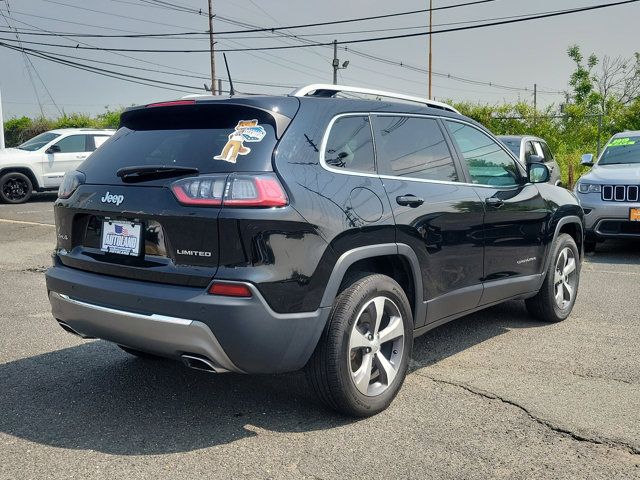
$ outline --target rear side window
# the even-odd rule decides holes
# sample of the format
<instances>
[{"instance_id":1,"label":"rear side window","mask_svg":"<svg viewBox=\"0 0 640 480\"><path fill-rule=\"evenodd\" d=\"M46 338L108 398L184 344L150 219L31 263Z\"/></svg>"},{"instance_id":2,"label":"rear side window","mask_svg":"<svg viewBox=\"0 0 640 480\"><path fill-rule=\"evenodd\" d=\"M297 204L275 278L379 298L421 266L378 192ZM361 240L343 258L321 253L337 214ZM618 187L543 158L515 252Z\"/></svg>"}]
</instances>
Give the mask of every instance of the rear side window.
<instances>
[{"instance_id":1,"label":"rear side window","mask_svg":"<svg viewBox=\"0 0 640 480\"><path fill-rule=\"evenodd\" d=\"M375 116L376 147L380 173L397 176L443 181L457 181L458 177L452 156L442 131L436 119L428 118L397 116Z\"/></svg>"},{"instance_id":2,"label":"rear side window","mask_svg":"<svg viewBox=\"0 0 640 480\"><path fill-rule=\"evenodd\" d=\"M447 120L446 123L467 165L472 182L478 184L500 186L516 186L520 178L520 174L513 158L503 150L499 144L486 134L478 129L465 124Z\"/></svg>"},{"instance_id":3,"label":"rear side window","mask_svg":"<svg viewBox=\"0 0 640 480\"><path fill-rule=\"evenodd\" d=\"M122 126L111 139L95 151L81 167L82 171L89 175L96 175L101 180L113 179L117 170L124 167L149 165L191 167L197 168L200 173L216 173L272 171L272 155L277 141L275 133L275 121L269 113L255 108L236 105L197 105L154 107L126 112L121 119ZM96 146L102 140L96 136Z\"/></svg>"},{"instance_id":4,"label":"rear side window","mask_svg":"<svg viewBox=\"0 0 640 480\"><path fill-rule=\"evenodd\" d=\"M324 162L331 167L356 172L375 173L373 141L368 115L339 117L331 127L324 152Z\"/></svg>"},{"instance_id":5,"label":"rear side window","mask_svg":"<svg viewBox=\"0 0 640 480\"><path fill-rule=\"evenodd\" d=\"M55 144L60 148L60 153L71 153L84 152L88 151L86 143L87 139L87 135L72 135L62 139Z\"/></svg>"},{"instance_id":6,"label":"rear side window","mask_svg":"<svg viewBox=\"0 0 640 480\"><path fill-rule=\"evenodd\" d=\"M104 142L110 138L111 137L107 136L95 135L97 136L93 136L93 140L94 144L93 147L94 150L100 147Z\"/></svg>"}]
</instances>

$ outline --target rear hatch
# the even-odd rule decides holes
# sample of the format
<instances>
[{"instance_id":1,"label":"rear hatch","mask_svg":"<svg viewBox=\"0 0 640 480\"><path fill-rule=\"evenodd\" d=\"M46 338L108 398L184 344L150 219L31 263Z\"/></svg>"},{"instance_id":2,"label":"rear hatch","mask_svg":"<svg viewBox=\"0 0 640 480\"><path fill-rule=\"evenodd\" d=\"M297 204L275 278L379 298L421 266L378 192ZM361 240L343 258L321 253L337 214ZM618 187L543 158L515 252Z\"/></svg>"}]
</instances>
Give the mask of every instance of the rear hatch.
<instances>
[{"instance_id":1,"label":"rear hatch","mask_svg":"<svg viewBox=\"0 0 640 480\"><path fill-rule=\"evenodd\" d=\"M179 101L132 109L123 114L119 131L78 168L85 180L68 199L58 199L55 210L58 239L58 257L64 265L98 273L135 279L191 286L207 286L218 267L219 241L234 242L233 238L218 239L218 215L222 207L261 208L275 206L285 197L273 172L272 157L276 145L298 108L297 98L271 98L268 104L264 98L255 100Z\"/></svg>"}]
</instances>

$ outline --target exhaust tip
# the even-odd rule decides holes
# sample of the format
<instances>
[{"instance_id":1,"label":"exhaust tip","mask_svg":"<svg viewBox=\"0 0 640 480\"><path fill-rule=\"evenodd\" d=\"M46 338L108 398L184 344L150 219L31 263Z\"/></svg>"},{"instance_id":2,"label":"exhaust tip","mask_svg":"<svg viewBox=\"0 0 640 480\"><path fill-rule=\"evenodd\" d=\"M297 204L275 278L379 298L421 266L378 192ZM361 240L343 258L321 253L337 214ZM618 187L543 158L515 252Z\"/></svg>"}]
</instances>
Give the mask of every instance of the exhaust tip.
<instances>
[{"instance_id":1,"label":"exhaust tip","mask_svg":"<svg viewBox=\"0 0 640 480\"><path fill-rule=\"evenodd\" d=\"M190 354L183 354L181 357L185 365L189 368L193 369L207 372L212 373L217 373L224 370L217 366L210 360L204 357L196 355Z\"/></svg>"}]
</instances>

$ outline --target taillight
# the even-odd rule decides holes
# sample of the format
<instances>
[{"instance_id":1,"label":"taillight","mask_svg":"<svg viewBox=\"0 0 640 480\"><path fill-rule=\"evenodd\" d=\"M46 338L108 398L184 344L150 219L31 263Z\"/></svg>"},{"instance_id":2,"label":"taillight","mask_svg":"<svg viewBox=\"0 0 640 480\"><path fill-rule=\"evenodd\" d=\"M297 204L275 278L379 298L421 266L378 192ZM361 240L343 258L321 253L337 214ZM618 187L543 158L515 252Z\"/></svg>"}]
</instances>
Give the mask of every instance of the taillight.
<instances>
[{"instance_id":1,"label":"taillight","mask_svg":"<svg viewBox=\"0 0 640 480\"><path fill-rule=\"evenodd\" d=\"M65 174L59 188L58 193L58 198L65 199L69 198L74 192L81 184L85 183L85 176L83 172L75 171L70 171Z\"/></svg>"},{"instance_id":2,"label":"taillight","mask_svg":"<svg viewBox=\"0 0 640 480\"><path fill-rule=\"evenodd\" d=\"M288 205L288 198L276 175L270 174L232 174L228 176L214 175L206 175L178 180L171 185L171 189L179 202L185 205L204 206L249 207L279 207Z\"/></svg>"},{"instance_id":3,"label":"taillight","mask_svg":"<svg viewBox=\"0 0 640 480\"><path fill-rule=\"evenodd\" d=\"M249 287L243 284L237 283L215 282L209 287L209 292L210 294L226 296L248 298L252 296L252 293Z\"/></svg>"},{"instance_id":4,"label":"taillight","mask_svg":"<svg viewBox=\"0 0 640 480\"><path fill-rule=\"evenodd\" d=\"M171 189L179 202L186 205L215 206L221 206L226 182L226 175L223 176L205 176L181 179L175 182L171 185Z\"/></svg>"}]
</instances>

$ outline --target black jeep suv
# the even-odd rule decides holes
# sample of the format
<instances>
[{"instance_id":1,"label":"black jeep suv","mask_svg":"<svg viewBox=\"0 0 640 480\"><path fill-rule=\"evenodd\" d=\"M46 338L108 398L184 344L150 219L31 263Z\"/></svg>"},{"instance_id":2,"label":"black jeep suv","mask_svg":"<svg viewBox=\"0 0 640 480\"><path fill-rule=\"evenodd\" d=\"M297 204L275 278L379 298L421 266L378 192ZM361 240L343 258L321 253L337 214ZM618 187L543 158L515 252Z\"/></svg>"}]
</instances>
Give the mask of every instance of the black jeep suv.
<instances>
[{"instance_id":1,"label":"black jeep suv","mask_svg":"<svg viewBox=\"0 0 640 480\"><path fill-rule=\"evenodd\" d=\"M180 359L189 367L215 372L266 373L286 372L305 368L310 384L328 406L351 415L367 416L385 409L396 395L406 375L414 337L448 321L507 300L524 299L530 312L541 321L558 322L569 316L577 295L583 239L583 212L572 193L546 183L548 171L543 164L530 164L527 172L493 134L447 105L379 91L372 100L337 97L372 92L358 88L317 85L301 89L288 96L200 97L133 108L122 113L120 130L63 181L55 207L57 245L46 280L53 315L64 329L81 337L107 339L133 355L154 355Z\"/></svg>"}]
</instances>

